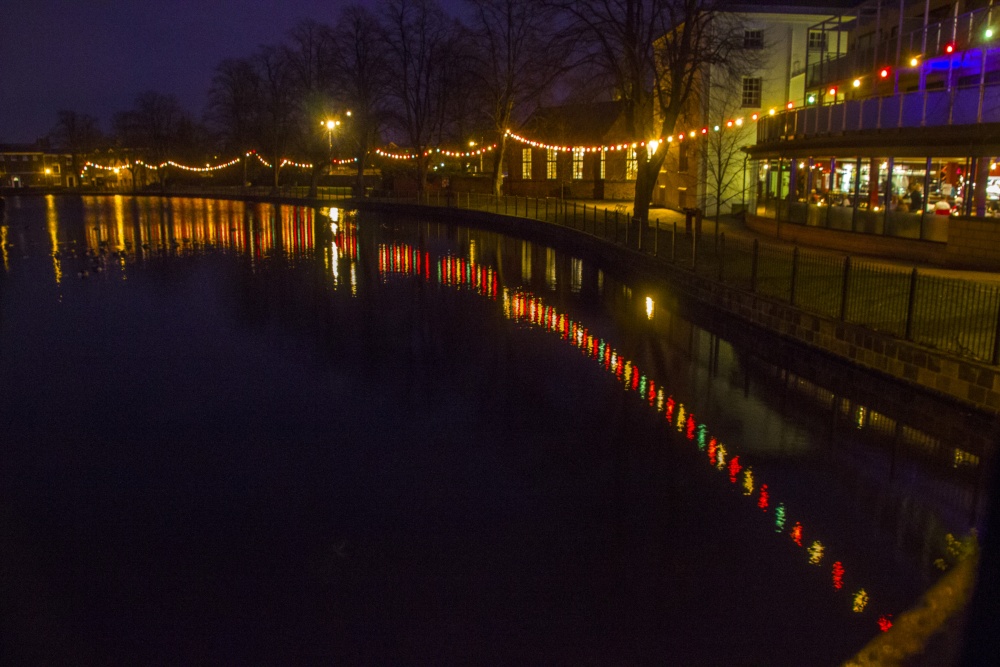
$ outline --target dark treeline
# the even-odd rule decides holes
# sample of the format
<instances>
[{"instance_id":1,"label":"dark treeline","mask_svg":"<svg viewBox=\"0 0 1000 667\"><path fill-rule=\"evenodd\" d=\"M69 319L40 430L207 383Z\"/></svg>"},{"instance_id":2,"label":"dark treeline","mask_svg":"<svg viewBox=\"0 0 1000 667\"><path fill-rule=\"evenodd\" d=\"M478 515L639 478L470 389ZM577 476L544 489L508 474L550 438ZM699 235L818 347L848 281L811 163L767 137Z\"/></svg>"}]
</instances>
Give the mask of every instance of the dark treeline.
<instances>
[{"instance_id":1,"label":"dark treeline","mask_svg":"<svg viewBox=\"0 0 1000 667\"><path fill-rule=\"evenodd\" d=\"M448 15L435 0L382 0L373 11L359 4L343 6L330 25L304 19L277 43L262 45L244 57L225 60L217 64L205 107L199 116L181 107L173 96L150 90L139 95L131 108L115 114L109 134L101 134L96 119L74 111L60 111L51 136L53 143L73 155L75 171L97 149L114 152L119 159L198 164L255 151L272 165L267 178L275 188L282 182L283 158L314 164L309 180L313 189L334 160L355 160L358 187L376 146L395 146L421 157L382 169L408 170L422 189L430 166L426 151L439 145L461 150L497 144L482 163L496 193L501 193L506 129L517 129L537 107L568 101L620 99L631 135L638 140L670 134L697 89L700 73L707 65L735 68L732 50L742 44L741 26L714 5L721 0L468 0L464 21ZM665 152L639 155L635 216L645 219L649 198ZM173 170L156 170L162 185ZM243 157L243 180L247 179L250 158Z\"/></svg>"}]
</instances>

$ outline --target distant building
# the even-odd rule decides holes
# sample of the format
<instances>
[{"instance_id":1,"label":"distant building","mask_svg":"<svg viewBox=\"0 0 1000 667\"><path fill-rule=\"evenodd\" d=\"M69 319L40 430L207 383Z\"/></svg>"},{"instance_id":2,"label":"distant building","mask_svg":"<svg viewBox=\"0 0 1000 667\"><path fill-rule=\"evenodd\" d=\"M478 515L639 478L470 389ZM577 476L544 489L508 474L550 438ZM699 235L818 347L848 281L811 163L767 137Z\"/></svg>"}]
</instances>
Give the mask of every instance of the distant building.
<instances>
[{"instance_id":1,"label":"distant building","mask_svg":"<svg viewBox=\"0 0 1000 667\"><path fill-rule=\"evenodd\" d=\"M533 146L514 140L508 142L505 158L508 171L505 181L505 192L513 195L537 197L558 197L588 199L631 200L634 196L636 173L636 150L630 147L620 150L599 150L600 146L630 144L634 140L628 135L622 103L613 101L539 108L524 124L522 133L541 146ZM575 146L579 150L567 151L556 147Z\"/></svg>"},{"instance_id":2,"label":"distant building","mask_svg":"<svg viewBox=\"0 0 1000 667\"><path fill-rule=\"evenodd\" d=\"M72 187L78 184L78 176L72 172L72 155L45 150L38 145L8 145L0 144L0 187L11 188L55 187Z\"/></svg>"}]
</instances>

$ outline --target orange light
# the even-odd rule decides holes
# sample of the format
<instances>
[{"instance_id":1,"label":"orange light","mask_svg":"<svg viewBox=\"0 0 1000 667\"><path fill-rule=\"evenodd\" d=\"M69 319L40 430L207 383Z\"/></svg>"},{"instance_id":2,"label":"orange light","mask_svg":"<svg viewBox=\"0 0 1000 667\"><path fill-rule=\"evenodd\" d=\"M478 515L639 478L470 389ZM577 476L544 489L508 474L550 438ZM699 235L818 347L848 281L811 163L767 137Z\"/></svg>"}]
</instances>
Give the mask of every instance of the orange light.
<instances>
[{"instance_id":1,"label":"orange light","mask_svg":"<svg viewBox=\"0 0 1000 667\"><path fill-rule=\"evenodd\" d=\"M727 128L731 128L733 126L734 122L735 121L729 120L726 124Z\"/></svg>"}]
</instances>

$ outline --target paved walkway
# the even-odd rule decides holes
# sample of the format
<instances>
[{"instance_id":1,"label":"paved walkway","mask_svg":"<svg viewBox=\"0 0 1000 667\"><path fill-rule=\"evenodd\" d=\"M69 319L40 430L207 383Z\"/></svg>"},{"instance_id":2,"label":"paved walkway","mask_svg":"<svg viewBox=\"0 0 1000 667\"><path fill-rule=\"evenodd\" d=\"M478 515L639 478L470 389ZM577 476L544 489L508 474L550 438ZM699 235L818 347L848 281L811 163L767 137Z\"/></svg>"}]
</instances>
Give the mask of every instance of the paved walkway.
<instances>
[{"instance_id":1,"label":"paved walkway","mask_svg":"<svg viewBox=\"0 0 1000 667\"><path fill-rule=\"evenodd\" d=\"M724 233L727 238L757 239L762 243L790 248L797 246L842 258L847 253L818 246L808 246L779 239L750 230L740 219L732 216L725 215L720 217L717 225L714 217L704 217L702 225L702 234L708 236ZM922 274L961 279L983 283L1000 284L1000 272L954 269L950 269L931 264L901 260L889 256L872 254L850 253L854 257L864 258L867 262L881 264L887 266L907 268L917 267ZM678 230L683 230L686 220L683 212L665 208L650 208L650 218L654 224L658 223L661 229L670 229L676 222ZM630 202L577 200L579 205L631 214L633 208Z\"/></svg>"}]
</instances>

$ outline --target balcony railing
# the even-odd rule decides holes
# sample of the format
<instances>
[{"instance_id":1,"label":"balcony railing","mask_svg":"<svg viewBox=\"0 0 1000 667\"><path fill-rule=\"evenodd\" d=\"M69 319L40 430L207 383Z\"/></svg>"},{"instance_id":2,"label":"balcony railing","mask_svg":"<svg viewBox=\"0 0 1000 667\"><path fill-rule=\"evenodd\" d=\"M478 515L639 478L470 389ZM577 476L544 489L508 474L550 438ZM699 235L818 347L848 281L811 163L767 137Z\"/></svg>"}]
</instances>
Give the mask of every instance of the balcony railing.
<instances>
[{"instance_id":1,"label":"balcony railing","mask_svg":"<svg viewBox=\"0 0 1000 667\"><path fill-rule=\"evenodd\" d=\"M966 88L916 91L896 95L846 101L829 105L805 107L762 117L758 125L757 144L766 144L794 139L843 134L852 132L910 128L957 126L1000 122L1000 82Z\"/></svg>"}]
</instances>

